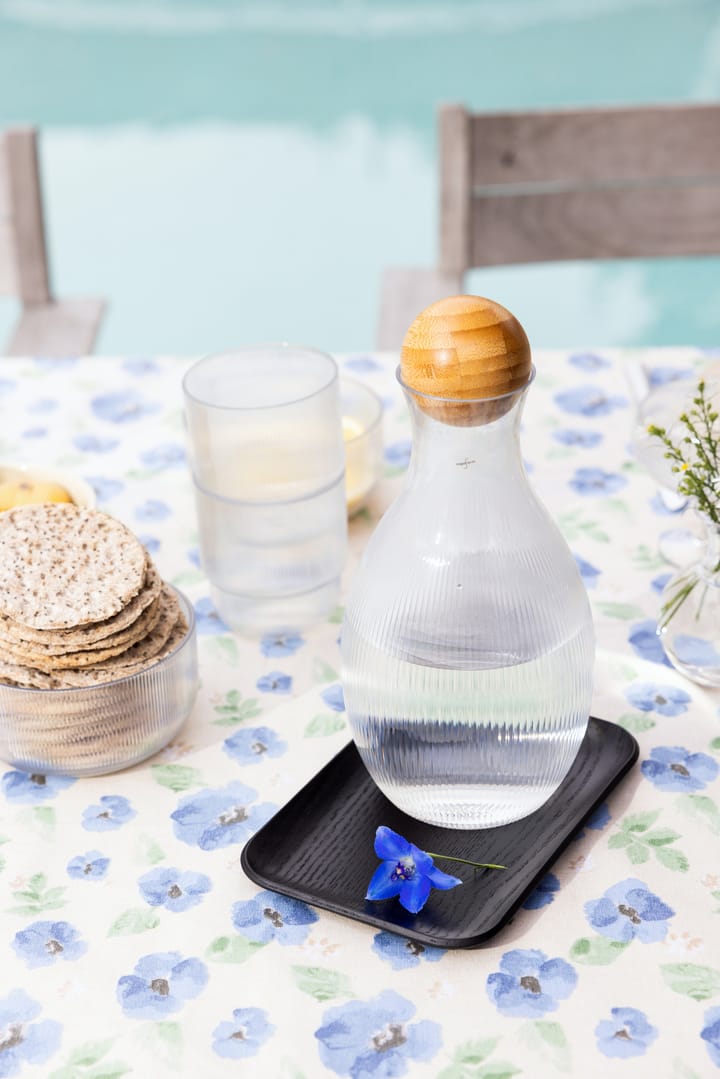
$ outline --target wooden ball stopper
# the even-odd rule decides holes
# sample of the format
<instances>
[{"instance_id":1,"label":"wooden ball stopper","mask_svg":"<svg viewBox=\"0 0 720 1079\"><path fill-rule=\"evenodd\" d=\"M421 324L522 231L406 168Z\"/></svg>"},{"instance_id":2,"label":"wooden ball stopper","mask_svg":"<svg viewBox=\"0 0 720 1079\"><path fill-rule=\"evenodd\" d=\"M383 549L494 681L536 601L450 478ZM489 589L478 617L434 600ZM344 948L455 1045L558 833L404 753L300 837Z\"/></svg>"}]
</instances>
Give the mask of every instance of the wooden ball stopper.
<instances>
[{"instance_id":1,"label":"wooden ball stopper","mask_svg":"<svg viewBox=\"0 0 720 1079\"><path fill-rule=\"evenodd\" d=\"M532 367L530 345L522 326L508 310L491 300L482 297L463 295L444 299L432 304L419 314L407 331L401 351L401 374L403 383L411 390L426 396L416 398L419 407L436 419L459 425L488 422L507 411L513 402L497 402L490 408L490 401L521 389L530 381ZM427 398L445 398L435 403Z\"/></svg>"}]
</instances>

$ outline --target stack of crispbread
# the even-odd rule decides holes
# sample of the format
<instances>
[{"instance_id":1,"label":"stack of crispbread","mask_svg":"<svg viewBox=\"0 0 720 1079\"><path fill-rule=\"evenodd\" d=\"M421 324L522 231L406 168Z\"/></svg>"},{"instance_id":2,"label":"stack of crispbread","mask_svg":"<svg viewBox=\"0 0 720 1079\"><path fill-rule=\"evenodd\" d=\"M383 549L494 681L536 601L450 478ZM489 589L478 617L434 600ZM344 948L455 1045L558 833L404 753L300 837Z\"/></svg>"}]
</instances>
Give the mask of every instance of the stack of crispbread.
<instances>
[{"instance_id":1,"label":"stack of crispbread","mask_svg":"<svg viewBox=\"0 0 720 1079\"><path fill-rule=\"evenodd\" d=\"M122 523L97 510L58 503L21 507L0 514L0 682L18 687L57 689L97 685L137 673L157 663L177 647L189 630L173 589L164 584L143 545Z\"/></svg>"}]
</instances>

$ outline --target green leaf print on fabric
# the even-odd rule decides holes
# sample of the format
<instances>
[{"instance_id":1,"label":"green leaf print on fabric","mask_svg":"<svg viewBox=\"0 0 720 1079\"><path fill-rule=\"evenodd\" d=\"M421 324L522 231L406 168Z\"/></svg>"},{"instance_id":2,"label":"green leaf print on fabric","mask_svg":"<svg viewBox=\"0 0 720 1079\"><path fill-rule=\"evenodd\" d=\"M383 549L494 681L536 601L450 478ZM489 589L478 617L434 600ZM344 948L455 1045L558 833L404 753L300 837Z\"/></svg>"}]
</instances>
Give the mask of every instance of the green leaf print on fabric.
<instances>
[{"instance_id":1,"label":"green leaf print on fabric","mask_svg":"<svg viewBox=\"0 0 720 1079\"><path fill-rule=\"evenodd\" d=\"M70 1055L66 1065L50 1073L49 1079L117 1079L129 1073L130 1069L126 1064L111 1060L103 1060L113 1045L114 1039L108 1039L101 1041L87 1042L76 1048Z\"/></svg>"},{"instance_id":2,"label":"green leaf print on fabric","mask_svg":"<svg viewBox=\"0 0 720 1079\"><path fill-rule=\"evenodd\" d=\"M36 805L19 814L18 819L22 826L44 842L53 842L55 838L56 820L55 810L52 806Z\"/></svg>"},{"instance_id":3,"label":"green leaf print on fabric","mask_svg":"<svg viewBox=\"0 0 720 1079\"><path fill-rule=\"evenodd\" d=\"M687 963L665 964L660 967L664 981L674 992L687 996L696 1001L705 1001L720 993L720 971L710 967Z\"/></svg>"},{"instance_id":4,"label":"green leaf print on fabric","mask_svg":"<svg viewBox=\"0 0 720 1079\"><path fill-rule=\"evenodd\" d=\"M488 1061L487 1057L492 1053L499 1039L484 1039L465 1042L457 1048L452 1058L452 1063L440 1072L437 1079L509 1079L513 1076L519 1074L519 1070L512 1065L502 1060Z\"/></svg>"},{"instance_id":5,"label":"green leaf print on fabric","mask_svg":"<svg viewBox=\"0 0 720 1079\"><path fill-rule=\"evenodd\" d=\"M337 606L328 618L328 622L332 624L341 624L343 620L344 614L344 606Z\"/></svg>"},{"instance_id":6,"label":"green leaf print on fabric","mask_svg":"<svg viewBox=\"0 0 720 1079\"><path fill-rule=\"evenodd\" d=\"M552 1063L557 1070L567 1073L571 1071L571 1057L570 1050L565 1032L560 1024L552 1021L539 1020L522 1025L518 1033L519 1039L532 1053L534 1057L542 1057Z\"/></svg>"},{"instance_id":7,"label":"green leaf print on fabric","mask_svg":"<svg viewBox=\"0 0 720 1079\"><path fill-rule=\"evenodd\" d=\"M716 752L720 752L720 737L715 737L710 743L710 747L711 751Z\"/></svg>"},{"instance_id":8,"label":"green leaf print on fabric","mask_svg":"<svg viewBox=\"0 0 720 1079\"><path fill-rule=\"evenodd\" d=\"M613 602L599 602L594 605L601 613L607 616L621 620L631 620L643 618L645 613L639 606L627 603Z\"/></svg>"},{"instance_id":9,"label":"green leaf print on fabric","mask_svg":"<svg viewBox=\"0 0 720 1079\"><path fill-rule=\"evenodd\" d=\"M575 510L558 516L559 526L566 540L571 542L583 536L587 537L598 542L606 543L610 542L610 537L595 520L582 519L582 510Z\"/></svg>"},{"instance_id":10,"label":"green leaf print on fabric","mask_svg":"<svg viewBox=\"0 0 720 1079\"><path fill-rule=\"evenodd\" d=\"M222 703L214 706L214 710L218 718L213 721L214 725L225 726L233 726L260 715L262 710L259 706L256 697L243 700L239 690L233 689L226 694Z\"/></svg>"},{"instance_id":11,"label":"green leaf print on fabric","mask_svg":"<svg viewBox=\"0 0 720 1079\"><path fill-rule=\"evenodd\" d=\"M156 928L160 923L160 917L154 909L129 909L122 914L113 922L108 931L108 936L132 935Z\"/></svg>"},{"instance_id":12,"label":"green leaf print on fabric","mask_svg":"<svg viewBox=\"0 0 720 1079\"><path fill-rule=\"evenodd\" d=\"M619 717L615 722L629 732L633 734L642 733L655 727L657 722L648 716L630 713Z\"/></svg>"},{"instance_id":13,"label":"green leaf print on fabric","mask_svg":"<svg viewBox=\"0 0 720 1079\"><path fill-rule=\"evenodd\" d=\"M207 647L214 655L218 659L231 665L237 665L238 659L237 643L231 637L225 636L216 636L207 641Z\"/></svg>"},{"instance_id":14,"label":"green leaf print on fabric","mask_svg":"<svg viewBox=\"0 0 720 1079\"><path fill-rule=\"evenodd\" d=\"M165 853L153 837L146 834L141 834L137 839L134 854L134 859L136 863L143 865L154 865L161 861L165 858Z\"/></svg>"},{"instance_id":15,"label":"green leaf print on fabric","mask_svg":"<svg viewBox=\"0 0 720 1079\"><path fill-rule=\"evenodd\" d=\"M339 675L332 667L319 657L316 657L313 663L313 680L316 682L333 682L338 681Z\"/></svg>"},{"instance_id":16,"label":"green leaf print on fabric","mask_svg":"<svg viewBox=\"0 0 720 1079\"><path fill-rule=\"evenodd\" d=\"M320 714L312 718L305 728L304 733L304 738L326 737L344 729L346 725L345 720L342 715L336 714Z\"/></svg>"},{"instance_id":17,"label":"green leaf print on fabric","mask_svg":"<svg viewBox=\"0 0 720 1079\"><path fill-rule=\"evenodd\" d=\"M701 1079L700 1075L692 1069L687 1066L684 1062L676 1058L672 1063L672 1071L670 1075L670 1079Z\"/></svg>"},{"instance_id":18,"label":"green leaf print on fabric","mask_svg":"<svg viewBox=\"0 0 720 1079\"><path fill-rule=\"evenodd\" d=\"M715 835L720 835L720 811L714 801L706 795L694 794L688 794L678 798L675 804L681 812L702 823Z\"/></svg>"},{"instance_id":19,"label":"green leaf print on fabric","mask_svg":"<svg viewBox=\"0 0 720 1079\"><path fill-rule=\"evenodd\" d=\"M41 873L34 875L30 878L26 887L13 891L12 895L17 904L9 909L10 913L36 914L61 908L66 903L64 886L48 887L45 874Z\"/></svg>"},{"instance_id":20,"label":"green leaf print on fabric","mask_svg":"<svg viewBox=\"0 0 720 1079\"><path fill-rule=\"evenodd\" d=\"M610 940L604 937L585 938L577 939L570 949L570 957L577 962L589 965L606 965L615 961L630 944L622 942Z\"/></svg>"},{"instance_id":21,"label":"green leaf print on fabric","mask_svg":"<svg viewBox=\"0 0 720 1079\"><path fill-rule=\"evenodd\" d=\"M205 957L208 961L242 964L259 950L266 946L264 942L251 941L237 935L218 937L206 948Z\"/></svg>"},{"instance_id":22,"label":"green leaf print on fabric","mask_svg":"<svg viewBox=\"0 0 720 1079\"><path fill-rule=\"evenodd\" d=\"M622 820L618 831L611 835L608 841L608 849L624 849L631 863L637 865L648 862L653 854L660 864L674 871L686 872L689 867L688 858L680 851L669 846L681 837L679 833L669 828L650 829L660 815L660 811L647 811L641 813L629 815Z\"/></svg>"},{"instance_id":23,"label":"green leaf print on fabric","mask_svg":"<svg viewBox=\"0 0 720 1079\"><path fill-rule=\"evenodd\" d=\"M153 778L161 785L177 793L183 792L198 786L204 786L205 782L199 770L191 767L182 765L171 764L169 765L152 765L151 772Z\"/></svg>"},{"instance_id":24,"label":"green leaf print on fabric","mask_svg":"<svg viewBox=\"0 0 720 1079\"><path fill-rule=\"evenodd\" d=\"M319 967L293 966L292 971L296 986L302 991L312 996L318 1001L323 1002L343 997L355 997L354 993L350 986L349 979L342 972Z\"/></svg>"}]
</instances>

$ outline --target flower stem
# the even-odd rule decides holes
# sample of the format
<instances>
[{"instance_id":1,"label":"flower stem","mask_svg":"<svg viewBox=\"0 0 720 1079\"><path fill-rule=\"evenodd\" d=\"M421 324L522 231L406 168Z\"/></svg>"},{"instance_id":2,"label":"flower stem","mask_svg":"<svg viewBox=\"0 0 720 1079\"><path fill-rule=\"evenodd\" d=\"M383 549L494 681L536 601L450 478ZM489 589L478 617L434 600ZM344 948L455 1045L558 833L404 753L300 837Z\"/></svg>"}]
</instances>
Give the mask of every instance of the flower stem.
<instances>
[{"instance_id":1,"label":"flower stem","mask_svg":"<svg viewBox=\"0 0 720 1079\"><path fill-rule=\"evenodd\" d=\"M488 863L479 863L461 858L439 854L431 852L425 852L431 857L436 859L452 861L469 865L478 868L485 868L502 870L507 868L507 866Z\"/></svg>"}]
</instances>

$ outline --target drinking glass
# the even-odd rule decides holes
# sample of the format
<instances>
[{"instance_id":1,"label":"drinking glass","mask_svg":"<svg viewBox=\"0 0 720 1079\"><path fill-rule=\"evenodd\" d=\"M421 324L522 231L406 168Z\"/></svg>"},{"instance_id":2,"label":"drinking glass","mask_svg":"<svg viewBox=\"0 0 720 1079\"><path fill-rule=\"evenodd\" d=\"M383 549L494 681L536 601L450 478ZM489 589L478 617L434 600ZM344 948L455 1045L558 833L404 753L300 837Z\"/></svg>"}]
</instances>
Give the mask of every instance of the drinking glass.
<instances>
[{"instance_id":1,"label":"drinking glass","mask_svg":"<svg viewBox=\"0 0 720 1079\"><path fill-rule=\"evenodd\" d=\"M299 629L323 618L337 605L347 537L343 443L338 372L333 357L313 349L285 344L247 346L202 359L187 372L183 384L191 466L195 489L201 557L217 610L231 628L247 633Z\"/></svg>"}]
</instances>

